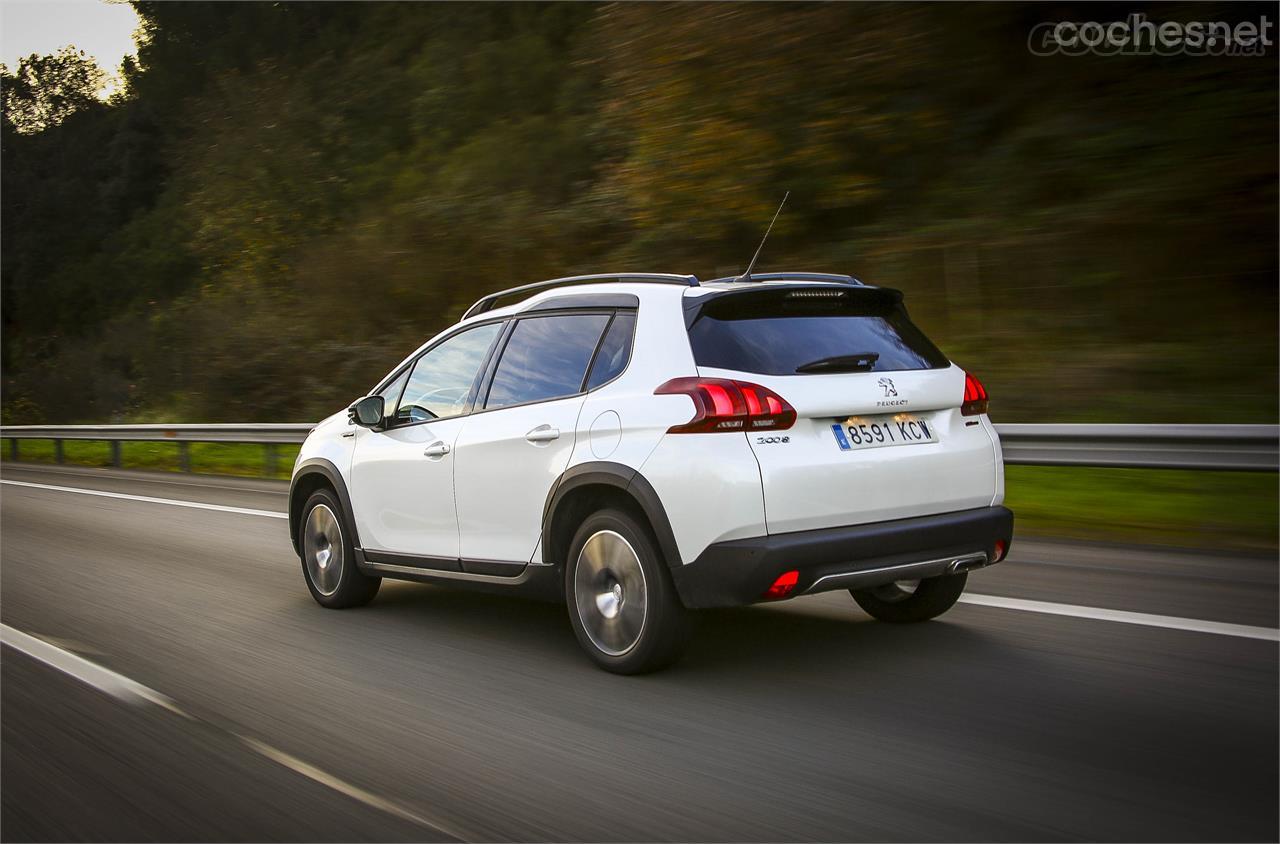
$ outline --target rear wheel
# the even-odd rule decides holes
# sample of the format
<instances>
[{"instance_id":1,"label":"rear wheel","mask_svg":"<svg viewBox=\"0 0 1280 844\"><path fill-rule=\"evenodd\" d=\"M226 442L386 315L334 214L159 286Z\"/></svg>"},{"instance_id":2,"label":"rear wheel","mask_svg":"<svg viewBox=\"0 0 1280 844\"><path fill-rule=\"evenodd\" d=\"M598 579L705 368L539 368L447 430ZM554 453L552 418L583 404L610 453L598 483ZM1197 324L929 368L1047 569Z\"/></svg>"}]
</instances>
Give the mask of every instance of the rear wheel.
<instances>
[{"instance_id":1,"label":"rear wheel","mask_svg":"<svg viewBox=\"0 0 1280 844\"><path fill-rule=\"evenodd\" d=\"M937 617L951 608L962 594L967 578L965 573L910 581L899 581L865 590L850 590L851 595L860 607L877 620L895 623L910 623L924 621Z\"/></svg>"},{"instance_id":2,"label":"rear wheel","mask_svg":"<svg viewBox=\"0 0 1280 844\"><path fill-rule=\"evenodd\" d=\"M299 547L304 576L309 590L316 601L327 608L345 608L361 606L371 601L379 589L381 578L367 576L356 568L353 545L343 521L342 509L335 495L327 489L320 489L311 495L304 506L299 532Z\"/></svg>"},{"instance_id":3,"label":"rear wheel","mask_svg":"<svg viewBox=\"0 0 1280 844\"><path fill-rule=\"evenodd\" d=\"M600 667L618 674L639 674L666 667L681 655L691 628L691 616L677 596L667 567L645 527L627 512L609 509L593 513L582 523L573 540L565 573L565 590L571 623L581 646Z\"/></svg>"}]
</instances>

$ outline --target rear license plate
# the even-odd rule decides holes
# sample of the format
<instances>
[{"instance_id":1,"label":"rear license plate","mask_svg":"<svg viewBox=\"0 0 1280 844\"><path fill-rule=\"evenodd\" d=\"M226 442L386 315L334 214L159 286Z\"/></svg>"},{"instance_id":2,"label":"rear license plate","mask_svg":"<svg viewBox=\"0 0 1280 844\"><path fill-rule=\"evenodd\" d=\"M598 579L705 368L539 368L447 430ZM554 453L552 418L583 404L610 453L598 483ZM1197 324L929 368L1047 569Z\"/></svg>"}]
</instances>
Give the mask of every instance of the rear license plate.
<instances>
[{"instance_id":1,"label":"rear license plate","mask_svg":"<svg viewBox=\"0 0 1280 844\"><path fill-rule=\"evenodd\" d=\"M836 443L842 451L937 442L937 434L933 425L913 414L890 414L851 418L831 425Z\"/></svg>"}]
</instances>

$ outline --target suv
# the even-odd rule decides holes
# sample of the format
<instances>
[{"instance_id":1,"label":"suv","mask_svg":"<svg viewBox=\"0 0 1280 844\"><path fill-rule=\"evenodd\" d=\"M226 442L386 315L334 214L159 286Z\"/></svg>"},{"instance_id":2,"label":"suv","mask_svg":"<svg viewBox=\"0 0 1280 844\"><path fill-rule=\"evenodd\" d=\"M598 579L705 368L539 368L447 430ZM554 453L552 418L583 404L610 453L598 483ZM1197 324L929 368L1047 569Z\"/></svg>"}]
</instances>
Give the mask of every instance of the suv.
<instances>
[{"instance_id":1,"label":"suv","mask_svg":"<svg viewBox=\"0 0 1280 844\"><path fill-rule=\"evenodd\" d=\"M599 666L621 674L652 670L674 661L688 638L692 609L743 605L847 588L861 608L880 621L915 622L936 617L957 602L969 571L1004 559L1012 537L1012 513L1004 507L1001 445L987 415L987 393L977 379L950 362L909 319L899 292L836 275L780 272L700 283L693 276L642 274L574 277L538 283L487 296L398 365L368 396L318 424L300 450L290 489L289 526L310 593L325 608L355 607L371 601L385 577L531 593L565 601L578 642Z\"/></svg>"}]
</instances>

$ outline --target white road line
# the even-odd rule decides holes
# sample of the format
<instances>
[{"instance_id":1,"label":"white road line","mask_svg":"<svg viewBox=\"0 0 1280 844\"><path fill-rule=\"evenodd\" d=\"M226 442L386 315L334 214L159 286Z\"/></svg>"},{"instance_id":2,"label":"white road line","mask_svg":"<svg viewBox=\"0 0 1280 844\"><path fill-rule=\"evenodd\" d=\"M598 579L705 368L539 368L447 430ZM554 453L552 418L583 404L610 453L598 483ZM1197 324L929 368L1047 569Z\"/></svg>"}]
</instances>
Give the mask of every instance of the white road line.
<instances>
[{"instance_id":1,"label":"white road line","mask_svg":"<svg viewBox=\"0 0 1280 844\"><path fill-rule=\"evenodd\" d=\"M441 835L463 841L465 837L436 821L430 820L395 802L381 797L335 777L320 769L286 753L250 737L236 735L241 742L258 754L316 782L365 804L407 821L432 829Z\"/></svg>"},{"instance_id":2,"label":"white road line","mask_svg":"<svg viewBox=\"0 0 1280 844\"><path fill-rule=\"evenodd\" d=\"M221 728L187 713L168 697L146 686L41 639L0 622L0 642L119 700L136 705L152 703L186 718L224 732ZM293 756L251 737L231 732L231 736L244 746L260 756L370 807L432 830L440 835L462 841L466 838L444 824L430 819L396 802L379 796L345 781Z\"/></svg>"},{"instance_id":3,"label":"white road line","mask_svg":"<svg viewBox=\"0 0 1280 844\"><path fill-rule=\"evenodd\" d=\"M289 514L281 512L213 504L200 502L144 496L89 489L1 479L1 484L119 499L174 506L272 518L287 519Z\"/></svg>"},{"instance_id":4,"label":"white road line","mask_svg":"<svg viewBox=\"0 0 1280 844\"><path fill-rule=\"evenodd\" d=\"M188 480L178 473L169 473L175 477L165 478L141 474L134 470L117 471L105 468L75 468L59 464L7 463L3 466L5 471L30 471L35 473L63 475L78 478L98 478L126 480L131 483L161 484L175 486L191 486L209 489L252 492L269 494L274 491L265 485L257 487L234 486L224 481L229 478L234 479L235 476L212 476L196 474L187 475Z\"/></svg>"},{"instance_id":5,"label":"white road line","mask_svg":"<svg viewBox=\"0 0 1280 844\"><path fill-rule=\"evenodd\" d=\"M78 655L4 624L0 623L0 642L113 697L131 704L153 703L174 711L179 711L173 701L160 693L117 673L89 661Z\"/></svg>"},{"instance_id":6,"label":"white road line","mask_svg":"<svg viewBox=\"0 0 1280 844\"><path fill-rule=\"evenodd\" d=\"M1021 611L1155 627L1280 642L1280 629L1268 628L1092 607L970 593L966 593L959 598L962 603ZM286 513L103 491L0 479L0 484L4 484L113 498L282 519L289 517Z\"/></svg>"},{"instance_id":7,"label":"white road line","mask_svg":"<svg viewBox=\"0 0 1280 844\"><path fill-rule=\"evenodd\" d=\"M1280 642L1280 629L1259 627L1203 620L1048 602L981 594L965 593L959 599L962 603L1022 611L1189 631Z\"/></svg>"}]
</instances>

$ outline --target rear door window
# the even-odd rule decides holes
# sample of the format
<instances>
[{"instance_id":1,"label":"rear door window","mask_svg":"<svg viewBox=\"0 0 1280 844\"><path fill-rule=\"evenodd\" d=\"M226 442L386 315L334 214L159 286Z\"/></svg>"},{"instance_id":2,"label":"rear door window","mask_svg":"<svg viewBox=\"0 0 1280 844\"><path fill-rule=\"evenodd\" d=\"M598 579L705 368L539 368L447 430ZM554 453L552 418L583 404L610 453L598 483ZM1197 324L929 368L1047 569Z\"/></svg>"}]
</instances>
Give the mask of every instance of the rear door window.
<instances>
[{"instance_id":1,"label":"rear door window","mask_svg":"<svg viewBox=\"0 0 1280 844\"><path fill-rule=\"evenodd\" d=\"M884 291L859 290L820 292L787 289L726 295L705 303L694 317L688 331L697 366L773 375L819 374L837 372L899 371L944 368L950 363L940 350L912 323L898 300Z\"/></svg>"},{"instance_id":2,"label":"rear door window","mask_svg":"<svg viewBox=\"0 0 1280 844\"><path fill-rule=\"evenodd\" d=\"M583 391L583 382L600 338L609 320L609 314L570 314L524 318L517 321L503 350L492 380L484 408L491 409L576 395Z\"/></svg>"}]
</instances>

